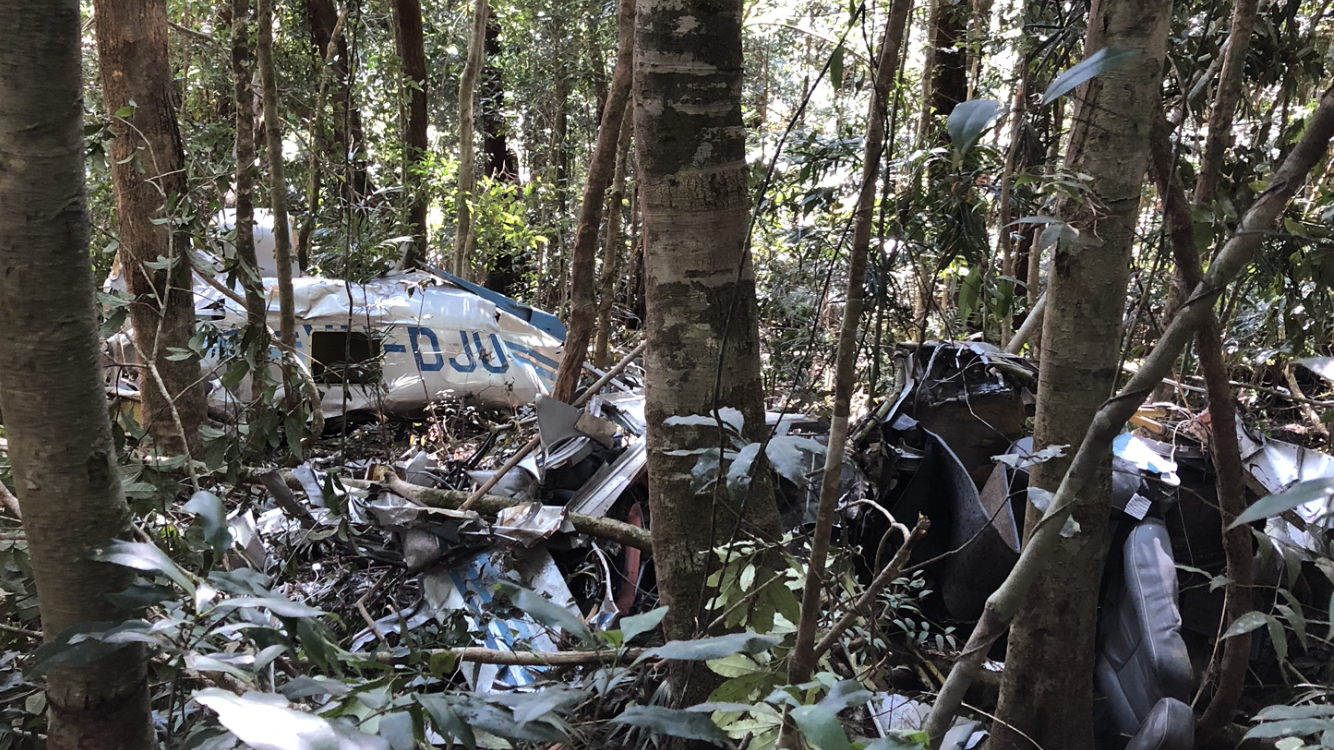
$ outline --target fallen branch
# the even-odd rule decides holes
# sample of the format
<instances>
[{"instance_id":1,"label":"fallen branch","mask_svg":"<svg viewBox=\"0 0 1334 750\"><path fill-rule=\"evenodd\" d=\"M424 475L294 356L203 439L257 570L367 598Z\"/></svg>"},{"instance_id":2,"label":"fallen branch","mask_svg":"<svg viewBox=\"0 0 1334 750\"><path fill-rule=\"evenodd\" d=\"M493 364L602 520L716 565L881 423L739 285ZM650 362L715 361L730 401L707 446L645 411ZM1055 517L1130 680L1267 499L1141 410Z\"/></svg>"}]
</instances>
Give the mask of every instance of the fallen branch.
<instances>
[{"instance_id":1,"label":"fallen branch","mask_svg":"<svg viewBox=\"0 0 1334 750\"><path fill-rule=\"evenodd\" d=\"M547 652L518 652L476 647L461 647L457 648L433 649L398 655L387 652L377 652L374 659L379 663L390 665L406 663L415 657L425 656L432 658L442 655L455 657L460 661L482 664L510 666L572 666L617 664L632 662L649 650L645 648L634 648L615 651L608 650Z\"/></svg>"},{"instance_id":2,"label":"fallen branch","mask_svg":"<svg viewBox=\"0 0 1334 750\"><path fill-rule=\"evenodd\" d=\"M1227 284L1246 267L1275 220L1326 151L1329 140L1334 134L1334 86L1324 92L1303 136L1240 222L1236 231L1220 251L1204 277L1126 387L1103 404L1095 416L1047 511L1037 524L1016 565L999 589L988 598L983 614L940 692L926 726L933 747L937 747L962 703L963 695L975 678L992 644L1006 631L1026 599L1032 583L1042 571L1060 538L1059 534L1080 495L1111 448L1111 442L1157 384L1169 372L1178 354L1204 323L1212 306Z\"/></svg>"},{"instance_id":3,"label":"fallen branch","mask_svg":"<svg viewBox=\"0 0 1334 750\"><path fill-rule=\"evenodd\" d=\"M927 517L920 517L917 523L889 563L873 581L858 599L832 627L814 648L812 658L817 660L830 649L837 640L859 617L864 615L881 591L900 575L915 545L926 533L931 525Z\"/></svg>"},{"instance_id":4,"label":"fallen branch","mask_svg":"<svg viewBox=\"0 0 1334 750\"><path fill-rule=\"evenodd\" d=\"M465 505L471 505L469 509L484 514L492 514L526 502L517 499L488 495L470 497L465 491L433 489L411 484L392 475L386 485L396 494L422 505L453 510L463 510ZM567 511L566 519L581 533L617 542L625 546L646 551L652 551L652 541L649 531L624 522Z\"/></svg>"}]
</instances>

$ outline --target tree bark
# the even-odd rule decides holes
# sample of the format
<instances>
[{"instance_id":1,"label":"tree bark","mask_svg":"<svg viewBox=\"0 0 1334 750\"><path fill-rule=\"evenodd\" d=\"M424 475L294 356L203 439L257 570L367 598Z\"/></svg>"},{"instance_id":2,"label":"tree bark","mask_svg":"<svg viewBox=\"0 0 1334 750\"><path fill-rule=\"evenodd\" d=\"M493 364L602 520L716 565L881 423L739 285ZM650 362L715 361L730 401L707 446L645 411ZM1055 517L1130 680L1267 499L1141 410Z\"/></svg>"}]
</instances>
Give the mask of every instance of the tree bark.
<instances>
[{"instance_id":1,"label":"tree bark","mask_svg":"<svg viewBox=\"0 0 1334 750\"><path fill-rule=\"evenodd\" d=\"M1236 409L1226 367L1222 345L1222 329L1213 307L1202 313L1203 323L1195 342L1206 384L1211 434L1210 447L1215 471L1226 559L1226 576L1233 582L1228 586L1223 629L1252 609L1253 553L1250 528L1244 526L1228 529L1233 520L1246 509L1246 490L1236 430ZM1155 180L1163 206L1164 221L1179 276L1194 290L1204 280L1195 238L1192 212L1173 159L1168 123L1160 110L1154 124L1151 146ZM1202 736L1214 735L1231 724L1244 686L1251 645L1250 632L1225 639L1217 676L1215 693L1199 722Z\"/></svg>"},{"instance_id":2,"label":"tree bark","mask_svg":"<svg viewBox=\"0 0 1334 750\"><path fill-rule=\"evenodd\" d=\"M845 304L835 363L834 408L822 477L819 506L802 601L802 615L793 649L789 658L787 675L789 684L800 684L809 680L815 665L815 631L822 610L821 600L825 587L824 569L839 497L852 394L856 386L857 333L861 322L868 254L875 215L876 191L885 140L885 122L897 72L897 64L912 0L895 0L890 8L879 52L872 95L867 116L865 149L859 195L855 213ZM792 738L784 745L792 748Z\"/></svg>"},{"instance_id":3,"label":"tree bark","mask_svg":"<svg viewBox=\"0 0 1334 750\"><path fill-rule=\"evenodd\" d=\"M690 489L694 456L671 455L674 451L718 446L718 429L663 424L672 415L710 414L727 405L743 412L747 438L758 443L768 432L765 427L754 272L747 243L748 201L745 132L742 119L742 3L738 0L639 0L637 6L633 112L644 220L647 303L646 412L648 426L649 490L655 563L661 600L670 608L663 625L668 638L688 638L703 629L698 620L707 597L708 550L731 539L734 530L777 539L779 520L767 475L757 473L745 498L698 496ZM690 702L707 696L709 677L679 661L668 667L676 701Z\"/></svg>"},{"instance_id":4,"label":"tree bark","mask_svg":"<svg viewBox=\"0 0 1334 750\"><path fill-rule=\"evenodd\" d=\"M1212 202L1218 181L1235 111L1241 95L1245 62L1256 20L1258 0L1236 0L1219 79L1209 117L1207 134L1193 195L1193 202L1198 207L1207 208ZM1184 276L1182 267L1177 265L1163 310L1163 329L1168 326L1192 287Z\"/></svg>"},{"instance_id":5,"label":"tree bark","mask_svg":"<svg viewBox=\"0 0 1334 750\"><path fill-rule=\"evenodd\" d=\"M354 204L370 195L374 190L368 175L364 149L365 138L359 109L354 105L349 78L349 48L345 34L340 33L339 19L347 14L346 8L339 12L331 0L305 0L313 50L317 61L329 64L333 78L336 84L332 99L332 131L336 148L328 149L330 153L340 155L337 166L340 171L351 170L343 182L343 199ZM328 53L331 43L336 51L332 56Z\"/></svg>"},{"instance_id":6,"label":"tree bark","mask_svg":"<svg viewBox=\"0 0 1334 750\"><path fill-rule=\"evenodd\" d=\"M615 294L615 284L621 269L621 258L624 242L624 225L622 219L626 178L634 119L628 111L622 118L616 167L608 200L607 217L603 242L603 255L599 286L596 331L594 343L594 366L604 369L608 364L611 317Z\"/></svg>"},{"instance_id":7,"label":"tree bark","mask_svg":"<svg viewBox=\"0 0 1334 750\"><path fill-rule=\"evenodd\" d=\"M612 80L595 147L590 161L572 254L570 281L571 306L563 355L552 391L553 397L568 403L572 397L585 361L596 316L596 282L594 277L598 232L601 224L607 188L612 181L621 129L621 123L629 96L634 56L635 0L620 0L618 15L619 20L618 51Z\"/></svg>"},{"instance_id":8,"label":"tree bark","mask_svg":"<svg viewBox=\"0 0 1334 750\"><path fill-rule=\"evenodd\" d=\"M1048 284L1034 440L1035 447L1079 444L1098 409L1115 388L1130 261L1148 153L1148 135L1159 100L1171 0L1096 0L1091 9L1085 56L1109 46L1131 47L1142 51L1128 65L1101 74L1080 89L1065 168L1069 172L1091 175L1088 194L1079 202L1067 200L1057 207L1060 216L1079 231L1078 239L1055 247ZM1097 603L1104 557L1103 547L1110 506L1110 453L1098 458L1097 477L1076 502L1073 516L1082 531L1057 541L1051 553L1053 563L1031 591L1011 633L991 746L997 748L1059 747L1092 750L1092 683ZM1051 492L1057 488L1071 461L1065 457L1034 466L1031 485ZM1030 540L1043 514L1029 503L1025 529Z\"/></svg>"},{"instance_id":9,"label":"tree bark","mask_svg":"<svg viewBox=\"0 0 1334 750\"><path fill-rule=\"evenodd\" d=\"M488 9L488 0L475 0L471 30L468 41L468 55L460 77L459 92L460 153L456 215L457 219L454 252L454 274L465 278L469 277L472 236L470 202L473 198L476 187L476 173L474 139L474 94L475 86L482 64Z\"/></svg>"},{"instance_id":10,"label":"tree bark","mask_svg":"<svg viewBox=\"0 0 1334 750\"><path fill-rule=\"evenodd\" d=\"M191 268L188 257L189 234L176 230L176 202L186 200L187 191L182 144L171 94L172 76L169 64L165 0L98 1L95 5L95 26L105 104L113 120L112 175L120 229L120 262L131 298L130 315L142 366L140 377L145 427L159 446L167 452L197 452L200 428L206 409L198 358L193 355L177 361L169 359L172 349L185 349L194 332L194 305ZM168 268L153 269L161 257L169 260Z\"/></svg>"},{"instance_id":11,"label":"tree bark","mask_svg":"<svg viewBox=\"0 0 1334 750\"><path fill-rule=\"evenodd\" d=\"M240 266L240 281L245 294L248 325L267 331L267 302L256 255L253 230L253 193L256 154L254 136L254 98L251 89L252 71L250 63L248 18L250 13L250 0L232 0L232 66L234 85L237 170L235 188L235 246ZM267 335L260 339L267 345Z\"/></svg>"},{"instance_id":12,"label":"tree bark","mask_svg":"<svg viewBox=\"0 0 1334 750\"><path fill-rule=\"evenodd\" d=\"M124 619L105 597L124 589L133 578L128 568L89 561L83 554L95 545L129 529L130 515L122 494L101 375L84 181L80 7L75 0L39 3L0 0L0 27L6 30L6 43L0 46L0 324L0 399L16 490L19 496L45 640L50 643L75 624ZM47 677L48 727L45 746L54 750L148 749L154 746L144 650L134 643L88 665L56 667Z\"/></svg>"},{"instance_id":13,"label":"tree bark","mask_svg":"<svg viewBox=\"0 0 1334 750\"><path fill-rule=\"evenodd\" d=\"M1334 128L1334 86L1325 91L1300 141L1275 172L1268 186L1243 216L1235 232L1210 265L1202 281L1126 386L1099 408L1039 526L1031 533L1016 565L999 589L988 598L984 613L939 692L926 728L936 748L960 707L966 690L980 673L988 650L1018 613L1035 581L1055 562L1053 552L1066 519L1107 455L1113 440L1161 379L1167 375L1187 342L1203 325L1206 315L1225 288L1244 270L1285 206L1298 191L1317 162L1325 156Z\"/></svg>"},{"instance_id":14,"label":"tree bark","mask_svg":"<svg viewBox=\"0 0 1334 750\"><path fill-rule=\"evenodd\" d=\"M1219 81L1210 111L1207 134L1194 192L1194 203L1203 207L1211 203L1218 180L1236 107L1241 97L1245 63L1256 21L1258 0L1236 0Z\"/></svg>"},{"instance_id":15,"label":"tree bark","mask_svg":"<svg viewBox=\"0 0 1334 750\"><path fill-rule=\"evenodd\" d=\"M937 0L932 7L929 28L930 38L923 75L923 99L919 125L919 140L930 136L932 123L949 116L956 105L967 98L967 50L965 44L971 4L961 1Z\"/></svg>"},{"instance_id":16,"label":"tree bark","mask_svg":"<svg viewBox=\"0 0 1334 750\"><path fill-rule=\"evenodd\" d=\"M502 70L499 63L503 52L502 29L498 21L493 16L488 18L484 51L486 62L482 75L481 118L483 130L483 152L486 165L485 172L492 180L507 184L518 183L519 169L517 156L509 144L509 129L504 116L505 90ZM517 243L507 242L501 246L489 248L490 262L486 270L484 286L508 296L514 296L523 280L525 267L524 250ZM517 202L521 199L516 195L512 200Z\"/></svg>"},{"instance_id":17,"label":"tree bark","mask_svg":"<svg viewBox=\"0 0 1334 750\"><path fill-rule=\"evenodd\" d=\"M404 185L408 195L407 219L414 240L404 259L405 268L415 268L425 261L428 244L427 226L428 194L423 185L420 170L428 155L427 70L425 56L421 4L420 0L393 0L392 5L397 50L409 89L407 127L405 146L407 153L404 166Z\"/></svg>"},{"instance_id":18,"label":"tree bark","mask_svg":"<svg viewBox=\"0 0 1334 750\"><path fill-rule=\"evenodd\" d=\"M320 62L319 82L315 108L311 116L309 129L311 146L308 150L306 197L306 218L302 225L297 243L298 265L303 272L310 266L311 237L320 212L321 155L331 150L330 142L324 128L324 118L331 76L342 61L337 59L339 45L344 43L342 32L349 7L345 5L329 31L329 41L317 57Z\"/></svg>"},{"instance_id":19,"label":"tree bark","mask_svg":"<svg viewBox=\"0 0 1334 750\"><path fill-rule=\"evenodd\" d=\"M274 221L275 253L280 310L280 342L290 350L295 350L295 324L291 266L292 252L289 230L278 90L273 61L273 0L257 0L258 48L258 63L261 78L266 146L270 175L270 203Z\"/></svg>"}]
</instances>

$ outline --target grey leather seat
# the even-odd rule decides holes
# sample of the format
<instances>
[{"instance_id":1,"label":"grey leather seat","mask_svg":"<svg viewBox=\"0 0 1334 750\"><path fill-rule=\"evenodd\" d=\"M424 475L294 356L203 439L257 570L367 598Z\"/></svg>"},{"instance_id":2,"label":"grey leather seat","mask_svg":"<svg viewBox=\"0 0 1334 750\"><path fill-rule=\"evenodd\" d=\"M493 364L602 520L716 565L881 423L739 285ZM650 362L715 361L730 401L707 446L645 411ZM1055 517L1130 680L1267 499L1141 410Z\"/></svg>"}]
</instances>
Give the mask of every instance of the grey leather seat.
<instances>
[{"instance_id":1,"label":"grey leather seat","mask_svg":"<svg viewBox=\"0 0 1334 750\"><path fill-rule=\"evenodd\" d=\"M1192 679L1189 655L1180 633L1181 623L1176 572L1167 529L1161 520L1150 517L1132 527L1122 547L1121 576L1110 580L1100 621L1099 649L1094 681L1106 702L1106 710L1118 732L1132 737L1130 747L1160 750L1189 750L1193 744L1193 716L1188 704ZM1108 576L1115 576L1116 571L1109 566Z\"/></svg>"}]
</instances>

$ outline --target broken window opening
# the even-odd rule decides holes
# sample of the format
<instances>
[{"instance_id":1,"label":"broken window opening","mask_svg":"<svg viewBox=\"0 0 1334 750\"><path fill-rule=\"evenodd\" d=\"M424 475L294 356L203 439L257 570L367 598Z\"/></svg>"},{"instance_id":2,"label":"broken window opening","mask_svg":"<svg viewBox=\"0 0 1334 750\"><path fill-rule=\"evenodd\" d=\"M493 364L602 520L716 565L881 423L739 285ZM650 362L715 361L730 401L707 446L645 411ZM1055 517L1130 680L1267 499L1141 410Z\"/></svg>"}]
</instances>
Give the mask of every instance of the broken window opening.
<instances>
[{"instance_id":1,"label":"broken window opening","mask_svg":"<svg viewBox=\"0 0 1334 750\"><path fill-rule=\"evenodd\" d=\"M382 373L381 344L380 337L361 331L312 331L310 335L310 348L312 364L312 376L318 383L331 384L375 385L381 381Z\"/></svg>"}]
</instances>

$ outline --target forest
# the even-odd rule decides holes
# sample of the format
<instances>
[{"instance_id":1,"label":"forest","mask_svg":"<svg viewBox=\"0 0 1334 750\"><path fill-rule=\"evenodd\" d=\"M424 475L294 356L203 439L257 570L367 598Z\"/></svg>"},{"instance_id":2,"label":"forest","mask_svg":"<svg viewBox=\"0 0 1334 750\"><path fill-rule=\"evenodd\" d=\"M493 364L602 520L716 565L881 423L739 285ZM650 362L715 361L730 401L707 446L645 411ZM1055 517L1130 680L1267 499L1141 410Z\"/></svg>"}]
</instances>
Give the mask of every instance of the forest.
<instances>
[{"instance_id":1,"label":"forest","mask_svg":"<svg viewBox=\"0 0 1334 750\"><path fill-rule=\"evenodd\" d=\"M330 750L665 748L824 750L1297 750L1334 744L1334 11L1329 0L532 0L53 0L0 2L0 749Z\"/></svg>"}]
</instances>

